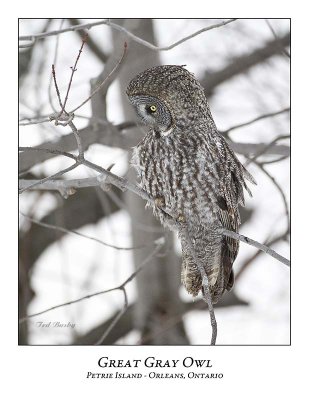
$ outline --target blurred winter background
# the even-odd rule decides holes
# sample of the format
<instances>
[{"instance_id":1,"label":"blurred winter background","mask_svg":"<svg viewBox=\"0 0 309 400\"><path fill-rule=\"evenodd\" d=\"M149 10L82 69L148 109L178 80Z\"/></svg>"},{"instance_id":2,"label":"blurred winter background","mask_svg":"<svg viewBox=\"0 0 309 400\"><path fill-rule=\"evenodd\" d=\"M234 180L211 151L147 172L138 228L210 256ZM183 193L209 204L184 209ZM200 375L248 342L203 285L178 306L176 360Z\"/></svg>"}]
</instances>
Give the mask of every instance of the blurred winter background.
<instances>
[{"instance_id":1,"label":"blurred winter background","mask_svg":"<svg viewBox=\"0 0 309 400\"><path fill-rule=\"evenodd\" d=\"M94 186L76 189L76 193L35 187L20 194L19 299L19 318L102 291L118 287L145 261L143 268L125 287L129 307L124 306L124 292L116 290L58 308L27 320L19 325L19 344L209 344L211 329L206 304L199 298L193 300L180 285L180 247L176 237L163 230L137 196L112 188ZM290 21L286 19L242 19L201 34L167 51L155 51L131 40L124 34L103 24L91 28L74 77L66 109L71 110L81 103L116 64L123 50L123 42L128 40L128 53L119 71L95 97L76 112L74 122L80 132L86 158L105 168L111 166L114 173L135 180L135 173L127 167L131 149L142 138L142 127L134 126L135 116L126 100L125 87L134 75L148 67L160 64L182 64L199 79L205 88L218 129L232 141L241 161L247 164L259 185L252 188L253 198L246 198L246 208L242 210L241 233L270 246L289 259L289 210L290 170L289 147L290 56ZM234 289L215 308L218 325L218 344L290 344L290 273L287 266L241 242L239 256L235 263L236 281ZM53 113L51 103L59 110L56 93L51 80L51 65L55 62L58 85L64 99L73 65L80 48L83 31L70 31L59 35L48 36L19 51L20 117L19 145L50 148L77 153L76 143L70 127L56 126L50 122L34 123ZM143 39L161 46L167 46L198 30L223 21L210 19L145 20L111 20ZM26 179L35 180L51 175L72 164L69 158L38 152L22 151L19 162L21 183L27 186ZM19 35L29 35L67 28L95 20L21 19ZM97 176L96 172L82 165L58 179L83 179ZM138 249L120 250L104 245L90 238L95 238L115 246ZM165 236L165 245L157 250L155 239ZM60 227L86 235L68 233L54 227ZM245 125L229 131L232 126Z\"/></svg>"}]
</instances>

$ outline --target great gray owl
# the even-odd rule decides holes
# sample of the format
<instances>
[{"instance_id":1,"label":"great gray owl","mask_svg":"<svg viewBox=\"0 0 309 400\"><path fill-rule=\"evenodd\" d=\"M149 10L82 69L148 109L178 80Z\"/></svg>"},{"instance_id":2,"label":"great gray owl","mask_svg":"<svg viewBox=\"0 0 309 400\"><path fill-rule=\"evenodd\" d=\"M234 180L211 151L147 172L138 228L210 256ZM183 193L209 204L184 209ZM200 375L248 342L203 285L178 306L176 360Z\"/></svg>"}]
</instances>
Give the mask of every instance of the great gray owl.
<instances>
[{"instance_id":1,"label":"great gray owl","mask_svg":"<svg viewBox=\"0 0 309 400\"><path fill-rule=\"evenodd\" d=\"M148 132L133 151L132 163L138 171L141 186L154 198L153 212L161 221L163 225L175 230L175 226L160 208L164 207L167 213L172 215L185 225L200 263L205 269L209 282L209 287L213 304L218 301L226 289L230 290L234 284L233 263L238 253L239 241L223 236L220 232L221 227L238 232L240 222L239 205L244 205L243 187L250 193L244 178L255 184L254 179L242 165L224 139L218 132L210 111L209 106L202 87L192 74L182 67L174 65L152 67L137 75L128 85L127 94L139 117L149 128ZM179 231L182 248L182 268L181 279L188 293L196 296L202 288L202 278L197 266L193 261L187 241L183 234Z\"/></svg>"}]
</instances>

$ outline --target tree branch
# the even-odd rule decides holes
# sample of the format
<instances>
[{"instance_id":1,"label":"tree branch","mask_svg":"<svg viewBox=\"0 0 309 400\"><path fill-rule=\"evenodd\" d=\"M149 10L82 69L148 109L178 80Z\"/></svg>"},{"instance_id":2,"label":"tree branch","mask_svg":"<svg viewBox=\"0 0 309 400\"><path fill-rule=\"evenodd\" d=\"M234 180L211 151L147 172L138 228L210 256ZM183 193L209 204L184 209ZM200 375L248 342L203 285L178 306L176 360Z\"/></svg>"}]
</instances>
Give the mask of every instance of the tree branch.
<instances>
[{"instance_id":1,"label":"tree branch","mask_svg":"<svg viewBox=\"0 0 309 400\"><path fill-rule=\"evenodd\" d=\"M89 35L87 42L88 47L91 49L94 54L98 57L100 61L104 63L107 61L108 57L103 51ZM70 18L69 21L72 26L76 26L81 25L79 22L79 20L75 18ZM76 33L80 36L81 40L84 36L86 32L82 30L77 30Z\"/></svg>"},{"instance_id":2,"label":"tree branch","mask_svg":"<svg viewBox=\"0 0 309 400\"><path fill-rule=\"evenodd\" d=\"M24 213L20 212L21 215L28 220L40 226L50 229L62 232L63 233L72 234L91 240L108 247L118 250L135 250L143 248L148 247L153 244L145 244L137 246L131 247L121 247L110 244L103 241L97 238L87 235L81 233L71 229L67 229L63 227L43 222L24 214Z\"/></svg>"},{"instance_id":3,"label":"tree branch","mask_svg":"<svg viewBox=\"0 0 309 400\"><path fill-rule=\"evenodd\" d=\"M46 190L50 191L52 190L59 191L61 195L65 198L74 193L74 189L79 188L94 187L101 186L103 180L101 175L97 175L99 176L89 178L77 179L66 180L60 179L52 179L48 180L43 183L39 180L21 179L19 181L19 189L22 190L28 189L32 189L32 185L35 186L35 190Z\"/></svg>"},{"instance_id":4,"label":"tree branch","mask_svg":"<svg viewBox=\"0 0 309 400\"><path fill-rule=\"evenodd\" d=\"M250 125L256 122L267 118L276 116L290 111L290 107L287 107L283 109L275 112L264 114L257 117L244 123L239 124L229 128L228 129L224 131L220 131L220 132L222 135L226 135L232 131L236 129L242 128L246 126Z\"/></svg>"},{"instance_id":5,"label":"tree branch","mask_svg":"<svg viewBox=\"0 0 309 400\"><path fill-rule=\"evenodd\" d=\"M29 41L33 42L30 44L33 44L36 40L45 38L51 36L58 35L67 32L69 32L86 29L90 29L95 26L101 25L107 23L107 20L100 20L95 22L83 24L72 26L68 28L61 29L48 32L43 32L38 34L19 36L19 41Z\"/></svg>"},{"instance_id":6,"label":"tree branch","mask_svg":"<svg viewBox=\"0 0 309 400\"><path fill-rule=\"evenodd\" d=\"M103 86L113 74L117 71L119 67L122 63L124 59L127 49L127 44L125 41L124 45L124 49L121 57L119 60L108 75L105 78L93 91L88 98L87 98L78 106L71 111L71 113L74 113L76 111L89 101Z\"/></svg>"},{"instance_id":7,"label":"tree branch","mask_svg":"<svg viewBox=\"0 0 309 400\"><path fill-rule=\"evenodd\" d=\"M24 186L23 188L19 189L19 194L21 194L27 190L32 189L39 185L49 181L49 180L57 178L74 169L80 164L79 160L76 159L76 162L70 166L54 174L42 179L36 181L32 181L28 186Z\"/></svg>"},{"instance_id":8,"label":"tree branch","mask_svg":"<svg viewBox=\"0 0 309 400\"><path fill-rule=\"evenodd\" d=\"M115 326L119 320L120 320L127 310L128 308L128 300L126 291L124 287L121 287L121 289L124 295L124 306L115 317L112 321L108 327L104 332L99 339L95 344L96 345L100 345L104 342L106 338Z\"/></svg>"},{"instance_id":9,"label":"tree branch","mask_svg":"<svg viewBox=\"0 0 309 400\"><path fill-rule=\"evenodd\" d=\"M211 95L215 88L224 82L238 75L248 71L249 69L275 55L280 54L284 50L286 46L290 45L290 31L283 36L267 42L263 47L256 49L249 53L235 58L221 70L214 72L206 72L201 80L202 87L205 87L206 93L209 97Z\"/></svg>"},{"instance_id":10,"label":"tree branch","mask_svg":"<svg viewBox=\"0 0 309 400\"><path fill-rule=\"evenodd\" d=\"M249 265L258 257L262 254L260 250L258 250L251 256L247 258L241 266L236 275L235 276L235 281L239 281L238 280ZM282 234L280 234L274 238L273 238L269 243L267 239L264 244L265 245L267 245L269 247L273 245L282 240L286 240L289 232L287 231L286 231Z\"/></svg>"},{"instance_id":11,"label":"tree branch","mask_svg":"<svg viewBox=\"0 0 309 400\"><path fill-rule=\"evenodd\" d=\"M267 246L256 241L246 236L239 234L235 232L224 229L222 232L224 235L241 241L252 246L257 248L262 251L281 262L282 263L290 267L290 261L284 257L280 255L272 249Z\"/></svg>"},{"instance_id":12,"label":"tree branch","mask_svg":"<svg viewBox=\"0 0 309 400\"><path fill-rule=\"evenodd\" d=\"M165 51L169 50L202 33L213 29L221 27L235 21L237 19L230 19L217 24L211 25L197 31L170 45L163 47L159 47L152 44L133 34L123 27L112 22L108 19L109 20L102 20L92 23L78 25L72 26L68 28L47 32L39 34L20 36L18 41L29 41L32 43L25 45L20 45L20 47L30 46L34 44L36 40L44 38L49 36L58 35L65 32L74 31L85 29L89 29L92 27L104 24L123 33L128 37L134 41L142 45L155 51Z\"/></svg>"}]
</instances>

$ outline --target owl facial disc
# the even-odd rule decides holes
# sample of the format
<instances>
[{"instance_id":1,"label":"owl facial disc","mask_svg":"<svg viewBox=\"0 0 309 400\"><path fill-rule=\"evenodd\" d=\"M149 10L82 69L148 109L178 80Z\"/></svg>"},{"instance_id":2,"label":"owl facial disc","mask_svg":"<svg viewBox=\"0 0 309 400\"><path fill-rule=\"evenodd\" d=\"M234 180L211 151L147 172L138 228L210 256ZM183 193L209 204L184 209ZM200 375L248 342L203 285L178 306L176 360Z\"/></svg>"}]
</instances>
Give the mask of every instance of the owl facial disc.
<instances>
[{"instance_id":1,"label":"owl facial disc","mask_svg":"<svg viewBox=\"0 0 309 400\"><path fill-rule=\"evenodd\" d=\"M172 128L172 117L167 107L163 101L156 97L144 95L136 95L132 96L128 95L129 99L131 103L134 107L137 114L141 120L144 124L153 128L155 132L159 133L161 137L162 136L166 136L171 132Z\"/></svg>"}]
</instances>

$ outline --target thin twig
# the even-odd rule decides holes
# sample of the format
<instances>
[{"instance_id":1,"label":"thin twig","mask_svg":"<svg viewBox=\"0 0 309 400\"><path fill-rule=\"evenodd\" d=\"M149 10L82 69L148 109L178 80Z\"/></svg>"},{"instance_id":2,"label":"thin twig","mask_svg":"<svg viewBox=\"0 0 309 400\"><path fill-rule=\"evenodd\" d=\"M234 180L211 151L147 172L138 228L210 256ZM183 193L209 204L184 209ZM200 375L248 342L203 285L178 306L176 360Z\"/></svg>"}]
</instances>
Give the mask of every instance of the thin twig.
<instances>
[{"instance_id":1,"label":"thin twig","mask_svg":"<svg viewBox=\"0 0 309 400\"><path fill-rule=\"evenodd\" d=\"M95 237L83 234L79 232L74 230L70 230L63 227L43 222L34 218L30 217L24 213L20 212L21 215L28 220L40 226L69 234L73 234L94 241L107 247L109 247L118 250L122 250L126 251L131 250L136 250L148 247L153 244L135 246L133 247L121 247L107 243Z\"/></svg>"},{"instance_id":2,"label":"thin twig","mask_svg":"<svg viewBox=\"0 0 309 400\"><path fill-rule=\"evenodd\" d=\"M52 95L51 94L52 80L52 76L51 74L49 81L48 92L48 96L50 105L54 112L56 112L56 109L53 103ZM59 45L59 40L60 36L58 35L57 34L56 41L54 55L53 65L55 66L57 62L58 51ZM62 19L60 23L60 29L62 28L64 21L64 19ZM43 122L45 122L44 120Z\"/></svg>"},{"instance_id":3,"label":"thin twig","mask_svg":"<svg viewBox=\"0 0 309 400\"><path fill-rule=\"evenodd\" d=\"M28 119L28 122L23 122L23 120L20 120L19 122L19 126L23 126L39 124L46 122L50 122L50 118L49 116L47 117L42 118L44 119L36 118L32 118L34 119L29 118L25 118L24 120Z\"/></svg>"},{"instance_id":4,"label":"thin twig","mask_svg":"<svg viewBox=\"0 0 309 400\"><path fill-rule=\"evenodd\" d=\"M82 38L82 43L80 48L76 59L73 67L71 67L71 74L67 90L64 102L60 112L59 117L60 117L65 110L65 107L67 102L71 87L74 75L77 70L77 68L76 68L85 44L87 40L88 36L88 34L87 33L83 39ZM55 81L57 80L55 79L54 79Z\"/></svg>"},{"instance_id":5,"label":"thin twig","mask_svg":"<svg viewBox=\"0 0 309 400\"><path fill-rule=\"evenodd\" d=\"M60 155L76 160L77 158L76 156L72 154L67 152L54 149L50 149L42 147L37 147L21 146L20 148L19 146L19 151L28 151L43 152L55 155L57 156Z\"/></svg>"},{"instance_id":6,"label":"thin twig","mask_svg":"<svg viewBox=\"0 0 309 400\"><path fill-rule=\"evenodd\" d=\"M245 164L244 165L246 168L251 162L255 162L257 158L264 154L265 154L265 152L271 148L280 140L285 139L289 139L290 137L290 135L280 135L273 140L263 149L256 153L253 158L248 158Z\"/></svg>"},{"instance_id":7,"label":"thin twig","mask_svg":"<svg viewBox=\"0 0 309 400\"><path fill-rule=\"evenodd\" d=\"M60 92L58 87L56 77L55 66L56 65L52 64L52 74L57 95L60 107L62 108L63 106L61 99Z\"/></svg>"},{"instance_id":8,"label":"thin twig","mask_svg":"<svg viewBox=\"0 0 309 400\"><path fill-rule=\"evenodd\" d=\"M133 280L136 276L144 267L158 252L163 246L165 242L164 237L162 237L156 240L156 247L152 253L150 253L136 269L134 273L121 285L117 288L123 291L124 295L124 306L122 310L117 314L115 318L100 338L95 344L98 345L102 344L108 335L116 324L126 311L128 307L128 301L126 292L125 288L126 284Z\"/></svg>"},{"instance_id":9,"label":"thin twig","mask_svg":"<svg viewBox=\"0 0 309 400\"><path fill-rule=\"evenodd\" d=\"M19 194L21 194L26 191L30 189L32 189L36 186L44 183L52 179L53 179L57 178L70 171L76 168L80 163L77 159L76 162L67 168L64 169L54 174L44 178L36 181L25 187L21 189L19 189Z\"/></svg>"},{"instance_id":10,"label":"thin twig","mask_svg":"<svg viewBox=\"0 0 309 400\"><path fill-rule=\"evenodd\" d=\"M96 345L101 345L104 341L108 335L117 323L127 310L128 306L128 302L127 295L126 291L124 287L122 287L119 289L123 292L124 296L124 305L122 309L119 312L106 330L103 334L95 344Z\"/></svg>"},{"instance_id":11,"label":"thin twig","mask_svg":"<svg viewBox=\"0 0 309 400\"><path fill-rule=\"evenodd\" d=\"M87 43L88 47L92 50L93 54L94 54L99 58L100 62L101 62L105 63L107 61L108 57L103 51L100 46L97 45L96 41L94 41L89 35ZM80 23L78 19L74 18L70 18L68 22L73 26L80 25ZM85 31L84 30L77 30L76 32L82 39L85 33Z\"/></svg>"},{"instance_id":12,"label":"thin twig","mask_svg":"<svg viewBox=\"0 0 309 400\"><path fill-rule=\"evenodd\" d=\"M265 114L264 114L249 121L241 124L236 125L224 131L220 131L221 134L225 135L232 131L252 124L263 119L279 115L283 113L291 111L290 110L290 106L279 111L271 113Z\"/></svg>"},{"instance_id":13,"label":"thin twig","mask_svg":"<svg viewBox=\"0 0 309 400\"><path fill-rule=\"evenodd\" d=\"M239 234L235 232L224 229L222 232L224 235L241 241L252 246L257 248L262 251L281 262L289 267L290 267L290 261L284 257L280 255L272 249L267 246L256 241L246 236Z\"/></svg>"},{"instance_id":14,"label":"thin twig","mask_svg":"<svg viewBox=\"0 0 309 400\"><path fill-rule=\"evenodd\" d=\"M281 187L277 182L275 178L267 171L262 164L254 160L255 165L257 165L260 169L273 183L278 190L280 194L284 204L285 212L287 220L287 230L290 231L290 218L289 207L287 202L286 197Z\"/></svg>"},{"instance_id":15,"label":"thin twig","mask_svg":"<svg viewBox=\"0 0 309 400\"><path fill-rule=\"evenodd\" d=\"M37 34L29 35L19 36L19 40L22 41L33 41L33 42L38 39L42 39L46 37L62 34L62 33L75 31L85 29L89 29L95 26L96 26L108 23L106 19L102 20L96 22L83 24L72 26L68 28L61 29L48 32L45 32Z\"/></svg>"},{"instance_id":16,"label":"thin twig","mask_svg":"<svg viewBox=\"0 0 309 400\"><path fill-rule=\"evenodd\" d=\"M253 255L246 259L237 272L235 276L235 281L237 281L249 265L254 261L262 254L260 250L258 249ZM282 240L286 240L289 231L286 231L282 234L280 234L268 242L268 239L263 243L264 245L271 246Z\"/></svg>"},{"instance_id":17,"label":"thin twig","mask_svg":"<svg viewBox=\"0 0 309 400\"><path fill-rule=\"evenodd\" d=\"M89 299L96 296L103 294L109 293L111 292L119 289L119 287L115 287L115 288L108 289L103 291L99 291L82 297L75 300L69 301L65 303L62 303L39 312L26 316L20 319L19 318L19 323L22 323L29 319L46 313L53 310L73 304L77 303L86 299Z\"/></svg>"},{"instance_id":18,"label":"thin twig","mask_svg":"<svg viewBox=\"0 0 309 400\"><path fill-rule=\"evenodd\" d=\"M86 99L78 106L69 113L73 113L76 111L89 101L102 87L106 82L117 70L122 63L124 59L127 49L127 44L125 41L124 46L123 54L115 66L112 70L107 76L97 87L90 95L87 99Z\"/></svg>"},{"instance_id":19,"label":"thin twig","mask_svg":"<svg viewBox=\"0 0 309 400\"><path fill-rule=\"evenodd\" d=\"M186 41L191 39L196 36L204 32L217 28L221 27L237 20L238 19L230 19L220 23L209 26L199 30L190 35L187 36L176 42L172 44L167 46L161 47L156 46L133 34L123 27L114 23L109 20L107 21L107 25L108 25L117 30L120 31L126 35L134 41L152 50L159 51L165 51L170 50Z\"/></svg>"},{"instance_id":20,"label":"thin twig","mask_svg":"<svg viewBox=\"0 0 309 400\"><path fill-rule=\"evenodd\" d=\"M271 164L275 163L280 162L287 159L288 157L289 159L289 155L285 155L276 159L270 160L269 160L261 162L259 163L264 166L265 165Z\"/></svg>"},{"instance_id":21,"label":"thin twig","mask_svg":"<svg viewBox=\"0 0 309 400\"><path fill-rule=\"evenodd\" d=\"M76 127L72 121L70 122L68 122L68 124L70 127L75 137L77 143L78 153L78 160L81 161L84 159L84 153L80 136ZM70 115L72 115L71 113Z\"/></svg>"}]
</instances>

